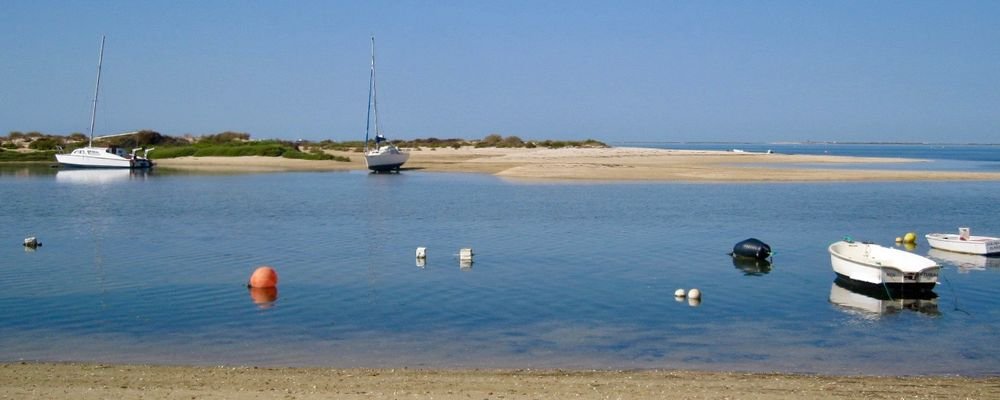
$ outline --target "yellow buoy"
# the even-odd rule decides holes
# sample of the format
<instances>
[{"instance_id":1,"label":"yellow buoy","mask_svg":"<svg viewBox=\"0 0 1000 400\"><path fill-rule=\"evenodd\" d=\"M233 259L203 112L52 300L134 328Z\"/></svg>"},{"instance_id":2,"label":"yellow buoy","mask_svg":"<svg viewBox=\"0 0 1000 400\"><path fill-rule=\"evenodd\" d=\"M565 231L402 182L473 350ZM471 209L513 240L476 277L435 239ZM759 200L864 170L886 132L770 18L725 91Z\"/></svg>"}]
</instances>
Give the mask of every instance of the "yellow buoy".
<instances>
[{"instance_id":1,"label":"yellow buoy","mask_svg":"<svg viewBox=\"0 0 1000 400\"><path fill-rule=\"evenodd\" d=\"M909 232L904 235L903 240L904 243L915 243L916 239L916 234L913 232Z\"/></svg>"}]
</instances>

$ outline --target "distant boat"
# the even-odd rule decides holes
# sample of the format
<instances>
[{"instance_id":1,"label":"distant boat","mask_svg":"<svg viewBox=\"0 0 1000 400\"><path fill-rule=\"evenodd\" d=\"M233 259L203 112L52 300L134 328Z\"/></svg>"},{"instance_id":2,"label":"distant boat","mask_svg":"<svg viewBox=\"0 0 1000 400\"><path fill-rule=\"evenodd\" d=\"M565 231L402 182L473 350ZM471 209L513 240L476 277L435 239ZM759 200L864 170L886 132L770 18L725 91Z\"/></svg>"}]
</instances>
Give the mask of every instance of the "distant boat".
<instances>
[{"instance_id":1,"label":"distant boat","mask_svg":"<svg viewBox=\"0 0 1000 400\"><path fill-rule=\"evenodd\" d=\"M971 236L969 228L959 228L959 234L932 233L924 235L931 247L938 249L961 253L981 255L1000 255L1000 238L984 236Z\"/></svg>"},{"instance_id":2,"label":"distant boat","mask_svg":"<svg viewBox=\"0 0 1000 400\"><path fill-rule=\"evenodd\" d=\"M388 141L382 133L379 124L378 117L375 62L375 52L374 37L371 37L371 67L369 93L368 118L366 125L364 152L367 167L372 171L379 172L399 171L400 167L408 160L409 154L402 151ZM374 147L369 148L369 139L372 122L374 126Z\"/></svg>"},{"instance_id":3,"label":"distant boat","mask_svg":"<svg viewBox=\"0 0 1000 400\"><path fill-rule=\"evenodd\" d=\"M937 283L940 270L940 266L933 260L911 253L870 243L860 243L852 241L839 241L830 245L828 249L831 257L832 268L838 276L861 283L896 289L910 288L920 290L928 290L933 288Z\"/></svg>"},{"instance_id":4,"label":"distant boat","mask_svg":"<svg viewBox=\"0 0 1000 400\"><path fill-rule=\"evenodd\" d=\"M137 169L150 168L154 165L148 158L148 152L154 149L136 148L127 153L125 149L114 146L104 147L93 147L97 105L100 85L105 37L102 36L95 93L93 103L88 146L75 149L70 154L56 154L57 161L63 166L81 168L124 168ZM96 139L100 139L135 134L137 132L101 136ZM137 154L142 150L142 155Z\"/></svg>"}]
</instances>

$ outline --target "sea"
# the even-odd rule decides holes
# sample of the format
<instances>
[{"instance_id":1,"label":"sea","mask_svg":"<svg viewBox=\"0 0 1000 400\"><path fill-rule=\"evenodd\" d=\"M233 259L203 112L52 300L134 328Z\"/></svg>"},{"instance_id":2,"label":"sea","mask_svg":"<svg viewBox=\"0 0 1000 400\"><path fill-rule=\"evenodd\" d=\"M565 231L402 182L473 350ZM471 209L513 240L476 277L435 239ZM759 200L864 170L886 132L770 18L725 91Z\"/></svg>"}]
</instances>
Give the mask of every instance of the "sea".
<instances>
[{"instance_id":1,"label":"sea","mask_svg":"<svg viewBox=\"0 0 1000 400\"><path fill-rule=\"evenodd\" d=\"M1000 259L931 250L922 235L970 227L973 234L1000 236L999 181L802 183L526 182L480 174L436 173L414 170L378 175L359 171L215 174L176 171L66 170L44 166L0 166L0 361L69 361L148 364L430 368L553 368L583 370L684 369L690 370L885 375L946 375L997 376L1000 364ZM937 260L943 266L940 282L930 295L892 297L837 284L826 247L846 237L895 247ZM658 143L642 147L703 148L926 159L910 167L1000 171L1000 145L778 145ZM771 245L771 260L747 263L729 256L735 244L752 237ZM247 279L258 266L272 266L280 276L276 290L248 289ZM918 236L915 246L896 245L894 239L912 231ZM677 289L699 289L701 300L674 297ZM34 249L21 245L31 235L42 244ZM472 249L471 263L459 258L460 249ZM415 258L417 247L426 247L425 260Z\"/></svg>"}]
</instances>

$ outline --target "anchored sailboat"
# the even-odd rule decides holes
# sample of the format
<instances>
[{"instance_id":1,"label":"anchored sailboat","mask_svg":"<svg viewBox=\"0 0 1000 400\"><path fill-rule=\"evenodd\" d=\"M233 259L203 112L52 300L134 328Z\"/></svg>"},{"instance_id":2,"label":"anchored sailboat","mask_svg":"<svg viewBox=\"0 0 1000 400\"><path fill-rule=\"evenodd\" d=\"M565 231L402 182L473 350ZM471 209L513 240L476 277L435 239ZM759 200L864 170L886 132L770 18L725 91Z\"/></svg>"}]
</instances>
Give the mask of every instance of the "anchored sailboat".
<instances>
[{"instance_id":1,"label":"anchored sailboat","mask_svg":"<svg viewBox=\"0 0 1000 400\"><path fill-rule=\"evenodd\" d=\"M377 102L374 37L371 37L371 66L369 92L368 117L366 124L365 145L364 152L367 167L371 170L377 172L399 171L400 167L408 160L409 154L401 151L394 145L389 142L382 133L379 126ZM374 147L369 148L369 138L372 125L374 125Z\"/></svg>"},{"instance_id":2,"label":"anchored sailboat","mask_svg":"<svg viewBox=\"0 0 1000 400\"><path fill-rule=\"evenodd\" d=\"M149 168L153 166L152 161L148 159L148 152L154 149L136 148L127 153L125 149L114 146L106 147L93 147L97 105L100 85L105 37L102 35L97 76L97 80L93 102L88 146L75 149L69 154L56 154L56 159L62 165L68 167L93 168L129 168L136 169ZM97 139L136 134L136 132L102 136ZM140 150L143 154L139 155Z\"/></svg>"}]
</instances>

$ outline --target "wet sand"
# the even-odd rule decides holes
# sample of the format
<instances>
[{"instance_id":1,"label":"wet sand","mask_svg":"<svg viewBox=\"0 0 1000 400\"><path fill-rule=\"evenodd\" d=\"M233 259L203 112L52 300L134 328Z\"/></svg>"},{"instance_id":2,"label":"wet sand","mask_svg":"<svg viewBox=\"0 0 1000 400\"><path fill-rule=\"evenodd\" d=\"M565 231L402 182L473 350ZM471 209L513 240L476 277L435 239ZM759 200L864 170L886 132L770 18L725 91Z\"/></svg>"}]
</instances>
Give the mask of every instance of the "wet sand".
<instances>
[{"instance_id":1,"label":"wet sand","mask_svg":"<svg viewBox=\"0 0 1000 400\"><path fill-rule=\"evenodd\" d=\"M750 153L738 153L715 151L674 150L619 147L614 148L510 149L465 147L460 149L408 149L411 158L404 166L404 170L490 174L508 179L527 180L724 182L921 181L1000 180L1000 172L926 171L883 169L877 165L920 161L904 159ZM155 160L160 168L225 172L310 171L345 171L366 169L362 155L355 152L329 152L337 155L349 157L351 162L298 160L269 157L189 157ZM835 169L827 166L866 163L865 169Z\"/></svg>"},{"instance_id":2,"label":"wet sand","mask_svg":"<svg viewBox=\"0 0 1000 400\"><path fill-rule=\"evenodd\" d=\"M589 399L742 398L765 399L900 399L921 398L1000 399L1000 378L853 376L827 376L798 374L674 371L474 370L366 369L149 366L59 363L0 363L0 398L35 399L401 399L563 399L574 398Z\"/></svg>"}]
</instances>

